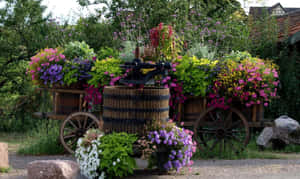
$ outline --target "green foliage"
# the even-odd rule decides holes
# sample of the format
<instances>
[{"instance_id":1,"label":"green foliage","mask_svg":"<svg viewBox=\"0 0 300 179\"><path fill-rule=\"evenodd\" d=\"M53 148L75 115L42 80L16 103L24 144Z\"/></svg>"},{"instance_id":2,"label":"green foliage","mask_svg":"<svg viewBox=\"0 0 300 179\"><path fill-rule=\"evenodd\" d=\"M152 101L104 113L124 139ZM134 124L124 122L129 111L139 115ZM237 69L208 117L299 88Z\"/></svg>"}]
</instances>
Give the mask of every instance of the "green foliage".
<instances>
[{"instance_id":1,"label":"green foliage","mask_svg":"<svg viewBox=\"0 0 300 179\"><path fill-rule=\"evenodd\" d=\"M116 50L112 48L108 47L102 47L97 53L97 58L101 60L109 57L111 58L112 57L116 58L119 57L119 51Z\"/></svg>"},{"instance_id":2,"label":"green foliage","mask_svg":"<svg viewBox=\"0 0 300 179\"><path fill-rule=\"evenodd\" d=\"M122 62L121 60L113 58L106 58L108 59L100 60L96 60L95 64L90 73L92 76L92 77L88 82L88 84L93 85L98 88L100 84L102 86L106 85L110 85L110 82L113 77L118 77L122 74L122 70L120 67L120 66Z\"/></svg>"},{"instance_id":3,"label":"green foliage","mask_svg":"<svg viewBox=\"0 0 300 179\"><path fill-rule=\"evenodd\" d=\"M82 42L76 41L72 42L71 42L65 45L64 54L68 60L71 60L75 58L89 59L91 60L95 55L94 50L90 48L88 44L86 44L83 40Z\"/></svg>"},{"instance_id":4,"label":"green foliage","mask_svg":"<svg viewBox=\"0 0 300 179\"><path fill-rule=\"evenodd\" d=\"M99 22L100 17L91 15L89 17L85 18L81 17L77 22L77 23L74 27L76 35L76 40L80 41L84 41L88 43L95 51L97 51L103 47L119 47L119 43L118 41L113 39L113 32L116 31L110 20L101 21Z\"/></svg>"},{"instance_id":5,"label":"green foliage","mask_svg":"<svg viewBox=\"0 0 300 179\"><path fill-rule=\"evenodd\" d=\"M1 168L0 166L0 173L7 173L12 169L10 168Z\"/></svg>"},{"instance_id":6,"label":"green foliage","mask_svg":"<svg viewBox=\"0 0 300 179\"><path fill-rule=\"evenodd\" d=\"M198 44L194 44L191 49L188 50L188 54L192 56L195 56L200 59L201 58L205 58L210 60L214 60L216 55L216 53L215 52L210 50L209 47L200 43L196 43Z\"/></svg>"},{"instance_id":7,"label":"green foliage","mask_svg":"<svg viewBox=\"0 0 300 179\"><path fill-rule=\"evenodd\" d=\"M250 53L249 53L245 51L246 52L237 51L233 51L229 54L225 55L224 59L227 60L232 60L236 62L239 62L245 59L250 59L252 58Z\"/></svg>"},{"instance_id":8,"label":"green foliage","mask_svg":"<svg viewBox=\"0 0 300 179\"><path fill-rule=\"evenodd\" d=\"M279 66L279 70L280 86L278 93L280 97L279 99L274 99L266 110L266 115L274 119L281 115L288 115L294 119L299 121L300 117L300 110L299 112L300 104L300 79L299 79L300 69L299 61L299 55L296 51L289 53L287 48L284 48L278 56L275 61Z\"/></svg>"},{"instance_id":9,"label":"green foliage","mask_svg":"<svg viewBox=\"0 0 300 179\"><path fill-rule=\"evenodd\" d=\"M116 177L123 177L128 175L129 174L133 174L133 169L136 168L136 164L134 158L130 157L133 153L133 149L132 147L133 143L137 140L137 136L125 133L115 133L107 135L106 135L100 138L101 144L98 149L103 151L102 152L100 158L101 159L100 170L105 171L109 178Z\"/></svg>"},{"instance_id":10,"label":"green foliage","mask_svg":"<svg viewBox=\"0 0 300 179\"><path fill-rule=\"evenodd\" d=\"M123 49L121 50L119 58L124 61L126 62L131 61L135 58L135 54L134 54L136 47L136 43L132 41L126 41L122 43Z\"/></svg>"},{"instance_id":11,"label":"green foliage","mask_svg":"<svg viewBox=\"0 0 300 179\"><path fill-rule=\"evenodd\" d=\"M37 128L32 131L29 135L30 136L27 141L24 141L24 143L18 151L18 154L29 155L55 155L64 153L64 149L59 140L59 133L60 121L54 121L52 120L48 122L45 121L41 122L37 125ZM37 140L32 140L32 139L36 139Z\"/></svg>"},{"instance_id":12,"label":"green foliage","mask_svg":"<svg viewBox=\"0 0 300 179\"><path fill-rule=\"evenodd\" d=\"M216 61L211 61L207 59L199 59L194 56L194 57L183 56L182 59L177 60L180 62L176 67L176 71L175 73L177 80L178 80L183 83L183 92L186 94L190 94L196 96L205 96L209 85L212 83L213 79L212 70L216 64L218 62Z\"/></svg>"}]
</instances>

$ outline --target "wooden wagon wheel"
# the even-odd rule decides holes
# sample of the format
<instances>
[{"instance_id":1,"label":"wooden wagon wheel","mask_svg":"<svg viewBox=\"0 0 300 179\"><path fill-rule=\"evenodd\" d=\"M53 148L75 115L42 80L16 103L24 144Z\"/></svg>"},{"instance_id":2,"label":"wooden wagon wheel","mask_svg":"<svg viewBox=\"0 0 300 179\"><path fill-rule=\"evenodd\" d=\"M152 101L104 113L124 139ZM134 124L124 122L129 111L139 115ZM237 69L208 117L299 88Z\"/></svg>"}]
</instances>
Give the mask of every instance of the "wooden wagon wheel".
<instances>
[{"instance_id":1,"label":"wooden wagon wheel","mask_svg":"<svg viewBox=\"0 0 300 179\"><path fill-rule=\"evenodd\" d=\"M93 114L86 112L76 112L71 114L63 121L63 122L60 128L60 140L65 149L70 153L74 153L77 143L78 139L84 135L88 129L95 128L101 128L100 121Z\"/></svg>"},{"instance_id":2,"label":"wooden wagon wheel","mask_svg":"<svg viewBox=\"0 0 300 179\"><path fill-rule=\"evenodd\" d=\"M249 143L250 135L248 123L246 119L242 113L236 109L232 107L226 110L214 107L210 107L204 112L203 112L195 123L194 128L194 137L198 144L198 145L202 152L206 153L207 156L211 157L215 155L229 154L233 153L238 155L242 151L243 151L247 144Z\"/></svg>"}]
</instances>

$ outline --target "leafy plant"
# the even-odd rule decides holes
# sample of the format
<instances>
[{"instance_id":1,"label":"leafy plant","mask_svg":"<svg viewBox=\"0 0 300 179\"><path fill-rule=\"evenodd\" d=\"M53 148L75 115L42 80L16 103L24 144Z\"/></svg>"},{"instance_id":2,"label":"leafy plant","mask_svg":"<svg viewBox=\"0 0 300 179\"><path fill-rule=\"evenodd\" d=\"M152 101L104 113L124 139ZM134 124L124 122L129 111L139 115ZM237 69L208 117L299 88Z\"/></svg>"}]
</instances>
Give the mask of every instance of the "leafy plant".
<instances>
[{"instance_id":1,"label":"leafy plant","mask_svg":"<svg viewBox=\"0 0 300 179\"><path fill-rule=\"evenodd\" d=\"M64 48L65 48L64 53L67 59L70 60L76 58L88 59L90 60L94 57L96 56L93 49L89 47L90 46L83 41L81 42L77 41L73 41L75 42L71 42L67 44L66 44Z\"/></svg>"},{"instance_id":2,"label":"leafy plant","mask_svg":"<svg viewBox=\"0 0 300 179\"><path fill-rule=\"evenodd\" d=\"M124 41L122 44L123 48L120 53L119 59L120 57L120 59L126 61L124 62L132 61L135 57L135 52L134 54L136 47L136 43L132 41Z\"/></svg>"},{"instance_id":3,"label":"leafy plant","mask_svg":"<svg viewBox=\"0 0 300 179\"><path fill-rule=\"evenodd\" d=\"M118 59L112 58L106 58L108 59L100 60L96 60L95 65L92 69L90 73L92 76L92 77L88 82L88 84L92 85L95 87L99 87L99 85L103 86L107 85L111 85L111 86L121 78L120 75L122 75L122 70L120 67L120 66L122 63L122 61Z\"/></svg>"},{"instance_id":4,"label":"leafy plant","mask_svg":"<svg viewBox=\"0 0 300 179\"><path fill-rule=\"evenodd\" d=\"M133 170L136 166L135 160L131 156L133 153L132 144L138 139L135 135L124 133L115 133L104 135L95 131L88 131L84 138L79 139L78 144L75 155L79 164L82 173L89 178L104 178L107 176L108 178L119 177L123 177L133 173Z\"/></svg>"},{"instance_id":5,"label":"leafy plant","mask_svg":"<svg viewBox=\"0 0 300 179\"><path fill-rule=\"evenodd\" d=\"M195 56L200 59L201 58L205 58L210 60L214 60L216 55L216 51L211 51L209 47L203 44L199 43L196 44L195 43L191 49L189 49L188 54L192 56Z\"/></svg>"},{"instance_id":6,"label":"leafy plant","mask_svg":"<svg viewBox=\"0 0 300 179\"><path fill-rule=\"evenodd\" d=\"M205 96L209 86L213 81L214 79L213 69L218 61L213 61L206 59L199 59L194 56L194 57L183 56L182 58L177 60L179 64L176 66L176 70L174 73L178 81L182 82L183 84L183 93L186 94L190 94L196 96Z\"/></svg>"},{"instance_id":7,"label":"leafy plant","mask_svg":"<svg viewBox=\"0 0 300 179\"><path fill-rule=\"evenodd\" d=\"M106 47L102 47L97 53L98 60L99 59L101 60L107 58L112 58L112 57L116 58L119 57L119 51L116 50L112 48Z\"/></svg>"}]
</instances>

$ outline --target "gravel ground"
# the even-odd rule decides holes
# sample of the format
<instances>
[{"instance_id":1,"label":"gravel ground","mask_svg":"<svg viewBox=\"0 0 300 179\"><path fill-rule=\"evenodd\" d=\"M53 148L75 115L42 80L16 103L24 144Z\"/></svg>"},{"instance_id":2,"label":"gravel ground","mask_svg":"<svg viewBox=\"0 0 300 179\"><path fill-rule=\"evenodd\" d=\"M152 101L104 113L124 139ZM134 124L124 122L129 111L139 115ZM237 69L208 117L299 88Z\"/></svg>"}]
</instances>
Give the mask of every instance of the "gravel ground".
<instances>
[{"instance_id":1,"label":"gravel ground","mask_svg":"<svg viewBox=\"0 0 300 179\"><path fill-rule=\"evenodd\" d=\"M137 179L141 178L146 179L200 179L220 179L218 178L227 179L288 179L299 179L300 177L299 170L300 172L300 159L279 160L279 159L274 160L268 159L249 159L245 160L197 160L189 172L187 168L183 173L179 174L167 175L151 175L141 172L135 176L128 177L128 179ZM13 169L9 173L5 174L0 174L0 179L22 179L26 178L26 165L30 162L36 160L48 160L55 159L74 160L74 158L70 156L21 156L14 154L10 154L10 163ZM142 169L147 164L139 159L138 164ZM81 175L78 179L85 179Z\"/></svg>"}]
</instances>

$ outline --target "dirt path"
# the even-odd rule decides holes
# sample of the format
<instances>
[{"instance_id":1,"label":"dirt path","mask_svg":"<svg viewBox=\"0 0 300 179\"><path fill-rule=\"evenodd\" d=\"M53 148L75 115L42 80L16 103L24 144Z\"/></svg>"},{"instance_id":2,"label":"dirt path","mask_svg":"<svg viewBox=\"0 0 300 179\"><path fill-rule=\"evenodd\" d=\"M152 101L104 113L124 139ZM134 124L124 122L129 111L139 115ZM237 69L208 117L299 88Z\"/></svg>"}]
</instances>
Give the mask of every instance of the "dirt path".
<instances>
[{"instance_id":1,"label":"dirt path","mask_svg":"<svg viewBox=\"0 0 300 179\"><path fill-rule=\"evenodd\" d=\"M132 176L127 178L133 179L137 179L141 178L146 179L167 179L180 178L197 179L201 178L206 179L220 179L218 178L227 179L251 179L255 178L268 179L285 179L289 178L293 179L300 178L300 154L286 154L284 155L290 159L258 159L236 160L197 160L191 169L191 171L185 170L182 174L166 175L162 176L144 175L140 174L136 176ZM9 155L10 159L10 163L13 169L7 174L0 174L0 179L22 179L26 178L26 165L30 162L36 160L44 160L57 159L74 160L73 156L20 156L13 153ZM145 162L141 161L138 161L139 166L146 166ZM85 179L82 176L77 179ZM292 157L297 157L293 160Z\"/></svg>"}]
</instances>

